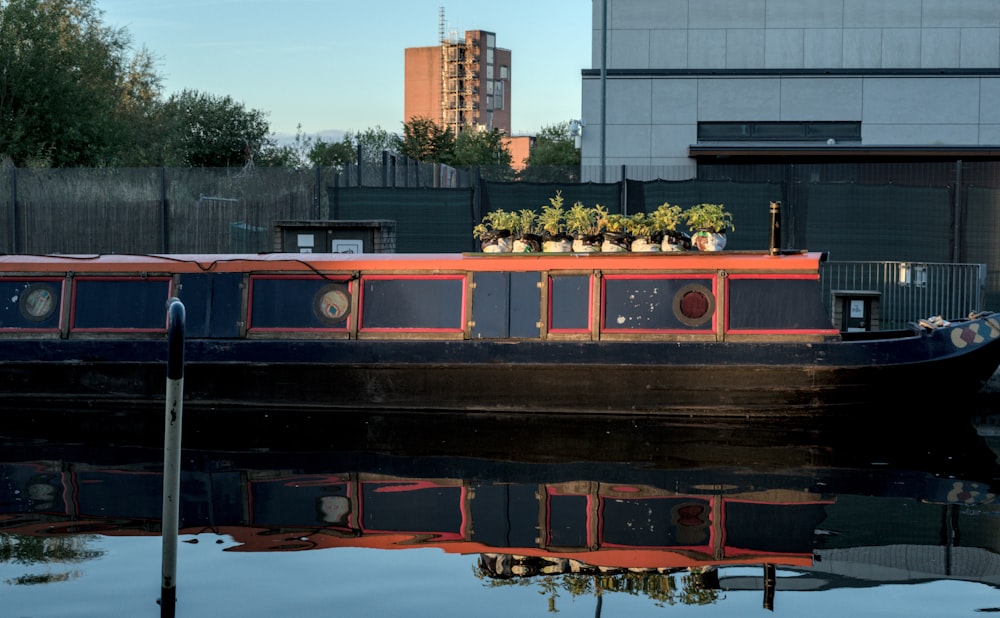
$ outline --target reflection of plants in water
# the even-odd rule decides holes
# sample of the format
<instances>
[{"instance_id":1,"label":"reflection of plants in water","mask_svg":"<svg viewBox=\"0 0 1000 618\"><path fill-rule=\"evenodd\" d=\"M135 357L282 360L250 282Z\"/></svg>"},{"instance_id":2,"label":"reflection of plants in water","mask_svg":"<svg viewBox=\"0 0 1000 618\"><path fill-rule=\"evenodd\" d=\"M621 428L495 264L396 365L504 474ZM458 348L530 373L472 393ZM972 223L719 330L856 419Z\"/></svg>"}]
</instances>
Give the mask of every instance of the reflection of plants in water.
<instances>
[{"instance_id":1,"label":"reflection of plants in water","mask_svg":"<svg viewBox=\"0 0 1000 618\"><path fill-rule=\"evenodd\" d=\"M91 536L47 537L38 537L0 533L0 563L7 562L15 564L32 565L75 564L100 557L106 552L87 548L87 543L97 537ZM67 581L80 577L80 572L75 569L60 573L28 574L4 581L9 585L34 585Z\"/></svg>"},{"instance_id":2,"label":"reflection of plants in water","mask_svg":"<svg viewBox=\"0 0 1000 618\"><path fill-rule=\"evenodd\" d=\"M716 569L659 571L598 568L571 560L488 554L482 554L473 574L488 587L515 586L537 586L539 594L547 598L549 612L557 613L556 601L563 592L573 597L594 596L599 600L604 593L622 593L650 598L657 606L674 605L704 605L713 604L720 599L718 573Z\"/></svg>"}]
</instances>

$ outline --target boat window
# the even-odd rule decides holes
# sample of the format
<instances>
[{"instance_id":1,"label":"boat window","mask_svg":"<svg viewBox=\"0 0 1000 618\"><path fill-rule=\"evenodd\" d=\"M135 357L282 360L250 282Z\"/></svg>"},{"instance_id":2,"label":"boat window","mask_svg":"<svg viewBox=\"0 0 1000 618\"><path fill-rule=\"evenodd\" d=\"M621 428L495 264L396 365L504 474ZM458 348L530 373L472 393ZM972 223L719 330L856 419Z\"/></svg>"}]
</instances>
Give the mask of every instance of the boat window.
<instances>
[{"instance_id":1,"label":"boat window","mask_svg":"<svg viewBox=\"0 0 1000 618\"><path fill-rule=\"evenodd\" d=\"M550 277L549 318L549 332L590 332L590 310L591 304L590 275L559 275Z\"/></svg>"},{"instance_id":2,"label":"boat window","mask_svg":"<svg viewBox=\"0 0 1000 618\"><path fill-rule=\"evenodd\" d=\"M474 498L470 504L470 516L475 525L471 527L471 540L495 547L531 547L536 545L538 536L539 500L536 484L495 484L484 482L473 484Z\"/></svg>"},{"instance_id":3,"label":"boat window","mask_svg":"<svg viewBox=\"0 0 1000 618\"><path fill-rule=\"evenodd\" d=\"M334 279L319 277L271 277L251 277L249 320L251 329L347 329L351 304L351 290L345 278Z\"/></svg>"},{"instance_id":4,"label":"boat window","mask_svg":"<svg viewBox=\"0 0 1000 618\"><path fill-rule=\"evenodd\" d=\"M588 514L588 495L578 495L549 493L547 500L547 521L548 525L546 545L560 547L585 548L591 545L589 537Z\"/></svg>"},{"instance_id":5,"label":"boat window","mask_svg":"<svg viewBox=\"0 0 1000 618\"><path fill-rule=\"evenodd\" d=\"M361 486L362 509L362 527L365 532L390 532L435 533L443 540L458 540L464 538L463 524L465 519L464 506L466 502L465 488L458 486L447 486L424 482L402 481L366 482Z\"/></svg>"},{"instance_id":6,"label":"boat window","mask_svg":"<svg viewBox=\"0 0 1000 618\"><path fill-rule=\"evenodd\" d=\"M347 483L335 477L323 476L312 477L302 476L300 482L291 484L285 479L252 481L250 487L253 495L251 516L254 525L263 526L283 527L327 525L347 527L351 509L351 505Z\"/></svg>"},{"instance_id":7,"label":"boat window","mask_svg":"<svg viewBox=\"0 0 1000 618\"><path fill-rule=\"evenodd\" d=\"M59 326L59 309L62 299L62 280L57 278L47 278L43 279L30 279L0 280L0 329L58 330Z\"/></svg>"},{"instance_id":8,"label":"boat window","mask_svg":"<svg viewBox=\"0 0 1000 618\"><path fill-rule=\"evenodd\" d=\"M785 276L768 277L731 275L728 279L728 306L727 331L779 331L784 330L807 331L826 331L832 328L828 312L823 304L819 281L817 277Z\"/></svg>"},{"instance_id":9,"label":"boat window","mask_svg":"<svg viewBox=\"0 0 1000 618\"><path fill-rule=\"evenodd\" d=\"M712 505L709 499L690 497L655 497L633 498L617 497L613 499L603 498L601 502L603 516L602 544L629 547L709 547L711 543L711 517Z\"/></svg>"},{"instance_id":10,"label":"boat window","mask_svg":"<svg viewBox=\"0 0 1000 618\"><path fill-rule=\"evenodd\" d=\"M604 294L602 329L608 331L626 330L636 332L648 332L710 330L715 312L715 296L712 290L713 279L709 277L673 276L606 275L603 280Z\"/></svg>"},{"instance_id":11,"label":"boat window","mask_svg":"<svg viewBox=\"0 0 1000 618\"><path fill-rule=\"evenodd\" d=\"M462 331L464 326L465 275L419 276L378 275L364 277L361 304L360 328L364 330L378 329L382 330Z\"/></svg>"},{"instance_id":12,"label":"boat window","mask_svg":"<svg viewBox=\"0 0 1000 618\"><path fill-rule=\"evenodd\" d=\"M540 272L477 272L474 276L475 286L472 291L472 320L474 324L472 331L472 338L536 338L540 336L541 304L541 291L538 284L541 280Z\"/></svg>"},{"instance_id":13,"label":"boat window","mask_svg":"<svg viewBox=\"0 0 1000 618\"><path fill-rule=\"evenodd\" d=\"M74 280L74 301L71 327L78 330L166 330L166 302L171 294L171 279L167 277L79 277Z\"/></svg>"},{"instance_id":14,"label":"boat window","mask_svg":"<svg viewBox=\"0 0 1000 618\"><path fill-rule=\"evenodd\" d=\"M728 546L752 550L764 550L786 553L808 553L812 551L814 543L814 532L826 518L829 502L822 501L800 504L780 504L727 500L725 504L727 515L725 537ZM768 521L768 526L761 526L758 522Z\"/></svg>"}]
</instances>

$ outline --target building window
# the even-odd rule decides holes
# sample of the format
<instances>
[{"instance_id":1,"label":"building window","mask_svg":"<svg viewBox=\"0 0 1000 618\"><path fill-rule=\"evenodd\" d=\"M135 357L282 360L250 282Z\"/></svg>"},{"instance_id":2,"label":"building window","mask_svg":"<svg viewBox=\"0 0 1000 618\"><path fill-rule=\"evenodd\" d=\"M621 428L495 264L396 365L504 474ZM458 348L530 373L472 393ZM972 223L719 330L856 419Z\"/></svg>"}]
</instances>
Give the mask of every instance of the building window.
<instances>
[{"instance_id":1,"label":"building window","mask_svg":"<svg viewBox=\"0 0 1000 618\"><path fill-rule=\"evenodd\" d=\"M500 79L505 80L509 79L509 67L505 65L502 65L499 67L500 71Z\"/></svg>"},{"instance_id":2,"label":"building window","mask_svg":"<svg viewBox=\"0 0 1000 618\"><path fill-rule=\"evenodd\" d=\"M494 86L493 109L497 109L501 110L505 108L504 86L504 82L495 82Z\"/></svg>"},{"instance_id":3,"label":"building window","mask_svg":"<svg viewBox=\"0 0 1000 618\"><path fill-rule=\"evenodd\" d=\"M830 139L861 142L861 122L841 122L834 121L830 122L698 122L698 142L748 141L779 141L824 142Z\"/></svg>"}]
</instances>

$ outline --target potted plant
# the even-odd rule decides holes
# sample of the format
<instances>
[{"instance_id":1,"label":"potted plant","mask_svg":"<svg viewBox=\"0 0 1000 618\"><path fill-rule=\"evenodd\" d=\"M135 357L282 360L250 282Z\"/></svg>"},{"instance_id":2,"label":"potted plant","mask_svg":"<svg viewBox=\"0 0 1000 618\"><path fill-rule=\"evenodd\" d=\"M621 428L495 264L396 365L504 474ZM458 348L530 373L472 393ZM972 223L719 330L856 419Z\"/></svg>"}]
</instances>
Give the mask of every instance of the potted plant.
<instances>
[{"instance_id":1,"label":"potted plant","mask_svg":"<svg viewBox=\"0 0 1000 618\"><path fill-rule=\"evenodd\" d=\"M566 231L573 236L573 252L600 252L602 239L599 233L599 219L607 213L606 209L599 204L593 208L588 208L578 201L566 212L565 219Z\"/></svg>"},{"instance_id":2,"label":"potted plant","mask_svg":"<svg viewBox=\"0 0 1000 618\"><path fill-rule=\"evenodd\" d=\"M500 253L512 251L511 227L514 223L515 215L499 209L489 212L484 216L482 221L473 228L473 236L481 242L482 251L488 253Z\"/></svg>"},{"instance_id":3,"label":"potted plant","mask_svg":"<svg viewBox=\"0 0 1000 618\"><path fill-rule=\"evenodd\" d=\"M652 230L663 235L661 246L663 251L675 252L690 249L691 245L689 237L676 229L682 221L682 207L663 202L656 210L649 214Z\"/></svg>"},{"instance_id":4,"label":"potted plant","mask_svg":"<svg viewBox=\"0 0 1000 618\"><path fill-rule=\"evenodd\" d=\"M538 216L538 221L543 233L542 247L544 252L570 252L572 248L572 240L565 230L565 214L561 192L557 191L555 197L549 199L549 204L543 205L542 210Z\"/></svg>"},{"instance_id":5,"label":"potted plant","mask_svg":"<svg viewBox=\"0 0 1000 618\"><path fill-rule=\"evenodd\" d=\"M609 214L605 212L598 222L599 229L602 236L602 252L625 252L629 250L629 242L626 224L628 219L627 215L617 213Z\"/></svg>"},{"instance_id":6,"label":"potted plant","mask_svg":"<svg viewBox=\"0 0 1000 618\"><path fill-rule=\"evenodd\" d=\"M651 218L644 213L640 212L629 216L626 223L626 228L632 238L630 246L631 251L636 252L656 252L661 250L660 239L653 228L653 224Z\"/></svg>"},{"instance_id":7,"label":"potted plant","mask_svg":"<svg viewBox=\"0 0 1000 618\"><path fill-rule=\"evenodd\" d=\"M725 209L723 204L702 203L691 207L685 210L682 215L692 233L692 244L701 251L718 251L724 249L726 242L726 235L728 230L735 230L732 220L732 214Z\"/></svg>"},{"instance_id":8,"label":"potted plant","mask_svg":"<svg viewBox=\"0 0 1000 618\"><path fill-rule=\"evenodd\" d=\"M522 209L512 217L513 252L518 253L529 253L541 251L541 230L538 221L538 217L535 211L531 209Z\"/></svg>"}]
</instances>

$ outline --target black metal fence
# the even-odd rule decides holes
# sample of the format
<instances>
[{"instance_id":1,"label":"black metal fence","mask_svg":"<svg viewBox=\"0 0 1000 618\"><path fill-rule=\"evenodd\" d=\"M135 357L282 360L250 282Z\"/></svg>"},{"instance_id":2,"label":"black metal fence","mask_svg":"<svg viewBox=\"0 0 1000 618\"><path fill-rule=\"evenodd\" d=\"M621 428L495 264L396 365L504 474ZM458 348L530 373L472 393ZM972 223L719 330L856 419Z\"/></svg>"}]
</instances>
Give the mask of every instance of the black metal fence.
<instances>
[{"instance_id":1,"label":"black metal fence","mask_svg":"<svg viewBox=\"0 0 1000 618\"><path fill-rule=\"evenodd\" d=\"M548 182L506 181L509 172L485 169L455 170L447 167L390 160L386 164L314 169L32 169L0 168L0 253L218 253L271 251L274 221L308 219L391 219L397 221L398 252L448 252L476 250L470 229L488 210L538 209L559 191L567 203L603 204L612 212L650 211L663 202L685 206L705 202L724 203L736 221L727 248L740 250L767 248L770 200L783 202L784 248L828 251L834 261L886 261L987 264L986 305L1000 305L1000 162L709 165L669 168L614 168L606 173L607 183L563 180L565 169L534 176ZM594 178L593 169L568 177Z\"/></svg>"}]
</instances>

